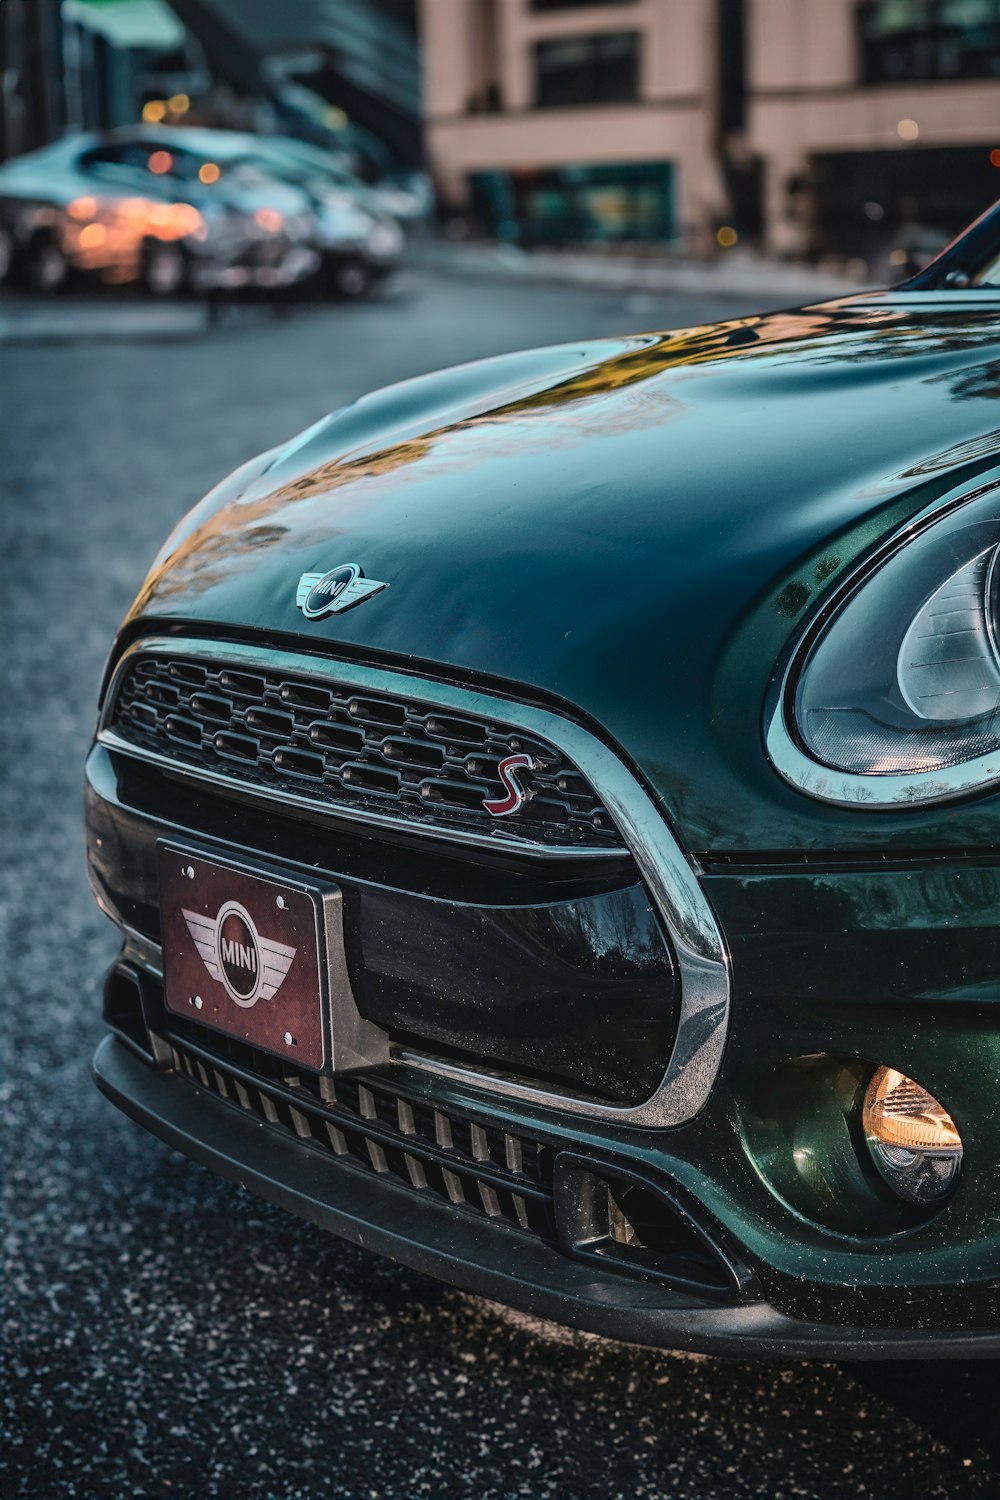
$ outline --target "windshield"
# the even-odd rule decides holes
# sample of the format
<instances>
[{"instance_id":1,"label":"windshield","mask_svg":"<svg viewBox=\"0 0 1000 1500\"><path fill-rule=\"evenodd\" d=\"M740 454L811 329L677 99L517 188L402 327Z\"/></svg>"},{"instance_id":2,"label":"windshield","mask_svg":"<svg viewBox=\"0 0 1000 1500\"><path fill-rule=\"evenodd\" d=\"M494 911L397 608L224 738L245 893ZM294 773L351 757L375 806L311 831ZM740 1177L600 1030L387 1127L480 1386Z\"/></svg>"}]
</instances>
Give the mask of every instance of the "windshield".
<instances>
[{"instance_id":1,"label":"windshield","mask_svg":"<svg viewBox=\"0 0 1000 1500\"><path fill-rule=\"evenodd\" d=\"M903 285L908 290L956 290L1000 288L1000 205L981 217L921 272Z\"/></svg>"}]
</instances>

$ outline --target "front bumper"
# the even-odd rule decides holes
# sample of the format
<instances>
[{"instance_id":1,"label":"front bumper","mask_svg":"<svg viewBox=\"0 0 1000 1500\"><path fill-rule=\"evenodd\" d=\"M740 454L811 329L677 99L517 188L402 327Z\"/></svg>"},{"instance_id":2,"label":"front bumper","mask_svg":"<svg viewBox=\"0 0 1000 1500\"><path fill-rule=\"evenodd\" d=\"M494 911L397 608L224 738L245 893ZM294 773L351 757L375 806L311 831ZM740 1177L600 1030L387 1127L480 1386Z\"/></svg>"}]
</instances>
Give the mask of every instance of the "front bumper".
<instances>
[{"instance_id":1,"label":"front bumper","mask_svg":"<svg viewBox=\"0 0 1000 1500\"><path fill-rule=\"evenodd\" d=\"M111 1035L101 1042L93 1062L97 1086L112 1103L169 1145L227 1179L353 1243L469 1292L511 1305L527 1313L625 1341L737 1357L829 1358L994 1357L1000 1353L1000 1333L994 1331L934 1332L839 1326L790 1318L761 1299L725 1307L651 1282L600 1270L504 1225L458 1213L448 1205L425 1200L382 1176L369 1177L345 1162L330 1160L212 1097L208 1089L188 1086L172 1072L157 1072Z\"/></svg>"},{"instance_id":2,"label":"front bumper","mask_svg":"<svg viewBox=\"0 0 1000 1500\"><path fill-rule=\"evenodd\" d=\"M260 787L237 787L228 775L145 759L105 725L87 767L91 875L99 902L125 932L124 970L142 997L140 1027L107 1009L120 1040L99 1053L98 1076L105 1093L152 1130L207 1164L342 1234L479 1293L628 1340L739 1355L874 1357L1000 1354L1000 1142L992 1103L1000 1083L999 966L995 936L1000 870L995 861L932 855L881 860L789 855L683 860L657 812L609 747L545 714L545 727L573 739L574 758L612 800L618 822L672 937L681 971L680 1023L664 1082L650 1101L625 1107L534 1085L516 1067L489 1075L486 1064L456 1065L396 1041L380 1059L359 1053L321 1087L315 1075L275 1076L269 1060L217 1045L198 1025L165 1017L155 995L161 969L155 844L165 837L224 860L331 882L362 902L364 880L377 889L427 883L434 863L453 859L424 832L414 844L389 816L355 826ZM858 1132L858 1099L877 1064L896 1066L929 1088L956 1115L967 1152L957 1192L935 1212L907 1212L877 1178ZM649 1191L643 1257L594 1243L601 1190ZM476 844L458 872L436 867L436 894L458 904L497 903L499 873ZM406 679L406 690L472 713L484 705L469 691ZM366 691L402 689L394 675L337 662L335 675ZM358 947L356 936L347 961L356 986L383 949ZM539 711L503 704L503 718L540 733ZM694 945L698 910L712 920L720 948ZM297 670L329 675L328 663L301 658ZM545 893L532 876L524 901L534 907ZM441 990L441 964L428 961L427 981ZM538 1168L531 1179L517 1165L526 1149ZM498 995L517 987L504 965ZM341 1088L354 1091L353 1112L344 1113Z\"/></svg>"},{"instance_id":3,"label":"front bumper","mask_svg":"<svg viewBox=\"0 0 1000 1500\"><path fill-rule=\"evenodd\" d=\"M283 242L275 246L265 242L255 242L230 257L205 255L195 262L192 272L192 283L200 290L234 291L249 288L281 290L298 285L313 275L319 266L320 256L311 247Z\"/></svg>"}]
</instances>

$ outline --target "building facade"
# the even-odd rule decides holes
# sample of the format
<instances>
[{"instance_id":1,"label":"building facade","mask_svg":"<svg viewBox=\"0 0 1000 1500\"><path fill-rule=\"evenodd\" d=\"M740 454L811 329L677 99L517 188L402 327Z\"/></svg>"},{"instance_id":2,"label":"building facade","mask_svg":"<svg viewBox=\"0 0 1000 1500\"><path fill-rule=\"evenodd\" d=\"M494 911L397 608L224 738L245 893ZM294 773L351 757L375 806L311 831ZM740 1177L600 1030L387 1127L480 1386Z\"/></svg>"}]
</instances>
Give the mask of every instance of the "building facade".
<instances>
[{"instance_id":1,"label":"building facade","mask_svg":"<svg viewBox=\"0 0 1000 1500\"><path fill-rule=\"evenodd\" d=\"M595 239L691 239L714 221L722 206L712 129L715 0L423 0L421 12L427 150L445 206L472 213L486 231L530 243Z\"/></svg>"},{"instance_id":2,"label":"building facade","mask_svg":"<svg viewBox=\"0 0 1000 1500\"><path fill-rule=\"evenodd\" d=\"M763 164L764 218L770 249L791 255L821 251L860 256L876 264L885 248L910 236L932 249L1000 195L1000 0L751 0L748 11L746 132L735 146Z\"/></svg>"},{"instance_id":3,"label":"building facade","mask_svg":"<svg viewBox=\"0 0 1000 1500\"><path fill-rule=\"evenodd\" d=\"M150 106L161 111L149 118L248 128L285 129L351 153L376 176L400 163L413 168L421 164L420 68L416 35L415 0L155 0L0 0L0 160L45 145L68 131L109 127L134 121Z\"/></svg>"},{"instance_id":4,"label":"building facade","mask_svg":"<svg viewBox=\"0 0 1000 1500\"><path fill-rule=\"evenodd\" d=\"M421 163L420 69L414 0L169 0L204 48L213 75L244 96L268 101L275 111L274 124L325 145L331 144L329 121L350 122L352 137L342 144L363 158L370 152L376 162L384 156L414 168Z\"/></svg>"},{"instance_id":5,"label":"building facade","mask_svg":"<svg viewBox=\"0 0 1000 1500\"><path fill-rule=\"evenodd\" d=\"M779 254L859 256L876 265L907 235L932 247L1000 193L1000 0L421 0L427 149L445 207L472 216L484 231L524 243L589 240L668 240L690 251L737 236Z\"/></svg>"}]
</instances>

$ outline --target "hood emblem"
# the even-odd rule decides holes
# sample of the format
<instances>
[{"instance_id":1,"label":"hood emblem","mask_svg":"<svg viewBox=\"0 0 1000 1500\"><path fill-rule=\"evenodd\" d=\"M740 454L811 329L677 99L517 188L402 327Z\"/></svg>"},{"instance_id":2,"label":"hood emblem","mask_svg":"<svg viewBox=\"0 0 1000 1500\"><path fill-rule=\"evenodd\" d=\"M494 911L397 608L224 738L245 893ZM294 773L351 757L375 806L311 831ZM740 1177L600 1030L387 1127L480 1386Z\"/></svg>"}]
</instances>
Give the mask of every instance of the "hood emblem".
<instances>
[{"instance_id":1,"label":"hood emblem","mask_svg":"<svg viewBox=\"0 0 1000 1500\"><path fill-rule=\"evenodd\" d=\"M240 903L228 900L213 919L185 909L182 913L192 938L210 976L222 985L238 1007L250 1009L259 999L270 1000L280 987L290 968L297 951L294 947L261 937L250 915Z\"/></svg>"},{"instance_id":2,"label":"hood emblem","mask_svg":"<svg viewBox=\"0 0 1000 1500\"><path fill-rule=\"evenodd\" d=\"M521 787L515 777L515 773L537 769L531 755L521 753L509 756L499 762L497 769L501 781L506 790L506 795L499 799L484 799L482 806L494 817L504 817L517 813L528 799L533 795L533 791Z\"/></svg>"},{"instance_id":3,"label":"hood emblem","mask_svg":"<svg viewBox=\"0 0 1000 1500\"><path fill-rule=\"evenodd\" d=\"M355 563L340 564L326 573L309 572L301 574L296 593L296 604L308 619L319 619L331 614L344 612L386 588L389 584L365 578L361 567Z\"/></svg>"}]
</instances>

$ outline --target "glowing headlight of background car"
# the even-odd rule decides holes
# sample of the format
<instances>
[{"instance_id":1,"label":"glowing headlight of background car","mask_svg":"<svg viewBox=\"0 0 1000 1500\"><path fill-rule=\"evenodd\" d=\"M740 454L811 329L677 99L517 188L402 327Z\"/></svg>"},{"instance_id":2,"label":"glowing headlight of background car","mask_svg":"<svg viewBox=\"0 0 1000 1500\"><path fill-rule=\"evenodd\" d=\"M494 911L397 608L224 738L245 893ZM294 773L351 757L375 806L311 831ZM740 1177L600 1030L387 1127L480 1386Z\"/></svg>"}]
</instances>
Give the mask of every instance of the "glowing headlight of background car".
<instances>
[{"instance_id":1,"label":"glowing headlight of background car","mask_svg":"<svg viewBox=\"0 0 1000 1500\"><path fill-rule=\"evenodd\" d=\"M834 603L795 655L768 730L768 750L778 770L800 788L824 800L878 806L939 801L1000 781L1000 491L990 492L951 507L917 528L869 564Z\"/></svg>"}]
</instances>

